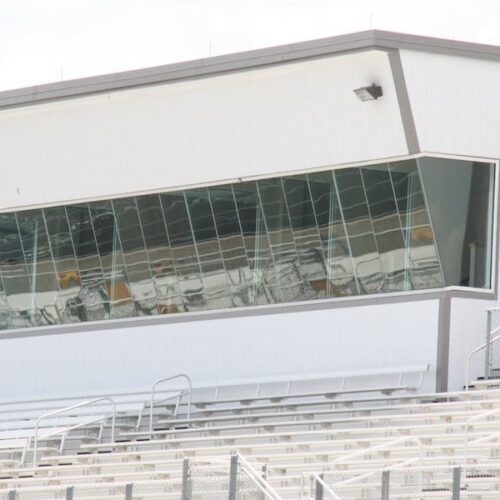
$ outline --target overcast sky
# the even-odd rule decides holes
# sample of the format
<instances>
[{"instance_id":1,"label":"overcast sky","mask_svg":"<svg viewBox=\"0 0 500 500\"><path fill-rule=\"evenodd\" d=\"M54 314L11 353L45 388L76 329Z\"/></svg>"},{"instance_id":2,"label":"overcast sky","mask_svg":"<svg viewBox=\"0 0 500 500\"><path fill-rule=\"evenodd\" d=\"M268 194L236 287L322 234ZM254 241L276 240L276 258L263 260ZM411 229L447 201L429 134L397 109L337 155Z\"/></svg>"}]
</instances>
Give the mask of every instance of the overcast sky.
<instances>
[{"instance_id":1,"label":"overcast sky","mask_svg":"<svg viewBox=\"0 0 500 500\"><path fill-rule=\"evenodd\" d=\"M500 45L500 0L379 0L375 1L361 0L0 0L0 90L150 66L329 36L372 28L435 36Z\"/></svg>"}]
</instances>

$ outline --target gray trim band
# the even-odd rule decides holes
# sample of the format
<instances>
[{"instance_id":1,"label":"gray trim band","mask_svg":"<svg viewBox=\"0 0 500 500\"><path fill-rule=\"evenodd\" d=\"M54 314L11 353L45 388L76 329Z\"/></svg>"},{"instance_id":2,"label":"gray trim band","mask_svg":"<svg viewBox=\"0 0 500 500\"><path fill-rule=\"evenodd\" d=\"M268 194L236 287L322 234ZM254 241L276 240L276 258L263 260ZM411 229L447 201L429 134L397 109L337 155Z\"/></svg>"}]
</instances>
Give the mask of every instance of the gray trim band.
<instances>
[{"instance_id":1,"label":"gray trim band","mask_svg":"<svg viewBox=\"0 0 500 500\"><path fill-rule=\"evenodd\" d=\"M44 102L50 100L81 96L97 93L170 82L185 79L204 77L231 71L243 70L269 65L297 61L308 58L340 54L369 49L405 49L484 59L500 60L500 47L495 46L375 30L370 30L354 33L261 49L148 68L72 80L0 92L0 109Z\"/></svg>"},{"instance_id":2,"label":"gray trim band","mask_svg":"<svg viewBox=\"0 0 500 500\"><path fill-rule=\"evenodd\" d=\"M395 295L386 295L363 297L355 297L332 299L327 299L305 302L249 307L244 307L232 309L183 313L110 320L19 329L0 332L0 341L10 339L85 332L90 333L99 333L106 330L119 331L125 328L143 327L212 320L261 316L290 313L340 309L378 305L458 298L464 298L486 300L496 300L496 294L490 291L473 291L452 289L452 290L441 289L441 290L418 292L411 292Z\"/></svg>"},{"instance_id":3,"label":"gray trim band","mask_svg":"<svg viewBox=\"0 0 500 500\"><path fill-rule=\"evenodd\" d=\"M412 111L402 64L399 50L392 50L388 52L389 60L394 82L398 102L404 131L409 154L415 154L420 152L420 149L417 132Z\"/></svg>"}]
</instances>

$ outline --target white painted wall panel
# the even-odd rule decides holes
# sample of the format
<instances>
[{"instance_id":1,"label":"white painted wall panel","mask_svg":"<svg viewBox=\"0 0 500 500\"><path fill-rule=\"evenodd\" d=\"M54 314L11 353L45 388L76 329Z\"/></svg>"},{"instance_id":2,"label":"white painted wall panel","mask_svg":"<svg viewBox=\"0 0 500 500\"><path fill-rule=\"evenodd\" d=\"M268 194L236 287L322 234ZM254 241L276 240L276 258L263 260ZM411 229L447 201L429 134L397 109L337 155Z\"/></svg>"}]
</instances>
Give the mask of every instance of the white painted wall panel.
<instances>
[{"instance_id":1,"label":"white painted wall panel","mask_svg":"<svg viewBox=\"0 0 500 500\"><path fill-rule=\"evenodd\" d=\"M461 390L466 382L465 368L468 355L476 348L486 341L486 330L487 316L486 309L494 307L498 307L500 303L491 301L481 300L461 299L457 298L452 300L450 330L449 371L449 390ZM470 369L470 382L484 375L485 359L485 352L481 351L471 358ZM500 312L494 314L492 328L500 326ZM496 359L498 365L500 359Z\"/></svg>"},{"instance_id":2,"label":"white painted wall panel","mask_svg":"<svg viewBox=\"0 0 500 500\"><path fill-rule=\"evenodd\" d=\"M265 378L274 376L376 369L429 363L432 367L425 381L425 390L434 390L435 382L438 311L438 300L368 306L194 322L157 326L25 338L1 341L0 374L4 382L0 387L0 400L95 393L148 389L156 379L180 372L190 373L196 385L228 383L241 379Z\"/></svg>"},{"instance_id":3,"label":"white painted wall panel","mask_svg":"<svg viewBox=\"0 0 500 500\"><path fill-rule=\"evenodd\" d=\"M212 77L53 102L0 112L0 142L2 181L0 185L0 209L86 198L104 197L146 190L154 190L184 185L408 154L387 55L379 50L263 68ZM361 103L351 90L375 81L383 86L384 97L376 101Z\"/></svg>"},{"instance_id":4,"label":"white painted wall panel","mask_svg":"<svg viewBox=\"0 0 500 500\"><path fill-rule=\"evenodd\" d=\"M495 158L500 157L500 142L497 137L500 126L500 101L497 97L500 84L500 62L439 54L402 50L401 57L421 151Z\"/></svg>"}]
</instances>

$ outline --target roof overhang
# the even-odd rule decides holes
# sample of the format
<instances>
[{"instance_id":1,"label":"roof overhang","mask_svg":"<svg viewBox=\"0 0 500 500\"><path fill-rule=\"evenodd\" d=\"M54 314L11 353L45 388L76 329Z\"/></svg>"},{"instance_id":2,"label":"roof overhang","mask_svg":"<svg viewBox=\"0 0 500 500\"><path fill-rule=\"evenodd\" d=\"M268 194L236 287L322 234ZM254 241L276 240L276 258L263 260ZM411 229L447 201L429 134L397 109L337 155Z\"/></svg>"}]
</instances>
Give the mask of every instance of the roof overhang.
<instances>
[{"instance_id":1,"label":"roof overhang","mask_svg":"<svg viewBox=\"0 0 500 500\"><path fill-rule=\"evenodd\" d=\"M83 78L0 92L0 109L34 104L52 100L84 96L89 94L114 91L149 85L156 85L180 80L205 77L233 71L239 71L311 58L344 54L350 52L374 49L383 50L393 50L404 49L437 53L480 59L500 60L500 47L496 46L428 37L376 30L369 30L360 32L272 47L135 70Z\"/></svg>"}]
</instances>

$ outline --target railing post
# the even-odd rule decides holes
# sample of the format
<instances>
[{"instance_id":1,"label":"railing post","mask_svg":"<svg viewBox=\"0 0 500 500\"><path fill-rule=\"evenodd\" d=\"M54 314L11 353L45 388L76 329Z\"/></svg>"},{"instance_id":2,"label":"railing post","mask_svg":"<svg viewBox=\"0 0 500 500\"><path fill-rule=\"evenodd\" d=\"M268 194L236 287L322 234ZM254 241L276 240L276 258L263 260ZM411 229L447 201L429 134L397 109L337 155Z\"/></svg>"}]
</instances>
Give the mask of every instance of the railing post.
<instances>
[{"instance_id":1,"label":"railing post","mask_svg":"<svg viewBox=\"0 0 500 500\"><path fill-rule=\"evenodd\" d=\"M66 500L73 500L74 496L74 487L72 486L70 486L66 488Z\"/></svg>"},{"instance_id":2,"label":"railing post","mask_svg":"<svg viewBox=\"0 0 500 500\"><path fill-rule=\"evenodd\" d=\"M460 494L461 472L461 468L459 467L454 467L453 470L453 477L452 496L452 500L459 500L460 498Z\"/></svg>"},{"instance_id":3,"label":"railing post","mask_svg":"<svg viewBox=\"0 0 500 500\"><path fill-rule=\"evenodd\" d=\"M10 490L8 493L8 500L16 500L17 494L16 490Z\"/></svg>"},{"instance_id":4,"label":"railing post","mask_svg":"<svg viewBox=\"0 0 500 500\"><path fill-rule=\"evenodd\" d=\"M492 310L487 310L486 338L485 355L485 360L484 377L487 381L490 377L490 365L491 343L491 337L490 339L491 331Z\"/></svg>"},{"instance_id":5,"label":"railing post","mask_svg":"<svg viewBox=\"0 0 500 500\"><path fill-rule=\"evenodd\" d=\"M125 489L125 500L133 500L133 483L127 483Z\"/></svg>"},{"instance_id":6,"label":"railing post","mask_svg":"<svg viewBox=\"0 0 500 500\"><path fill-rule=\"evenodd\" d=\"M321 482L316 479L315 482L315 500L323 500L324 496L323 486ZM321 474L319 475L320 479L323 479L323 474Z\"/></svg>"},{"instance_id":7,"label":"railing post","mask_svg":"<svg viewBox=\"0 0 500 500\"><path fill-rule=\"evenodd\" d=\"M267 478L267 466L265 465L263 465L261 469L262 473L262 477L266 482ZM260 500L266 500L266 494L263 490L260 495Z\"/></svg>"},{"instance_id":8,"label":"railing post","mask_svg":"<svg viewBox=\"0 0 500 500\"><path fill-rule=\"evenodd\" d=\"M390 475L390 471L385 469L382 473L381 494L381 500L389 500L389 495Z\"/></svg>"},{"instance_id":9,"label":"railing post","mask_svg":"<svg viewBox=\"0 0 500 500\"><path fill-rule=\"evenodd\" d=\"M191 473L190 468L189 459L184 459L183 462L182 485L181 500L190 500L191 496Z\"/></svg>"},{"instance_id":10,"label":"railing post","mask_svg":"<svg viewBox=\"0 0 500 500\"><path fill-rule=\"evenodd\" d=\"M238 463L238 455L232 455L230 459L229 483L229 500L237 500L237 495Z\"/></svg>"}]
</instances>

